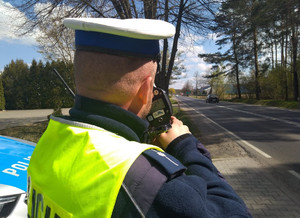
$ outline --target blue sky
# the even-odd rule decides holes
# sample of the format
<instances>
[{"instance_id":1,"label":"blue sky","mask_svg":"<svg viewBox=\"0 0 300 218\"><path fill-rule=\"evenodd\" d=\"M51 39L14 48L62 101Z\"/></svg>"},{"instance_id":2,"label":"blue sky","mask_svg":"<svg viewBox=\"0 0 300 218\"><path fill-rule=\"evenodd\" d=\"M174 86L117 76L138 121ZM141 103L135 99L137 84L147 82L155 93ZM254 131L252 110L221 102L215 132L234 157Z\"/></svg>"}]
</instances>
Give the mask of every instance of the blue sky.
<instances>
[{"instance_id":1,"label":"blue sky","mask_svg":"<svg viewBox=\"0 0 300 218\"><path fill-rule=\"evenodd\" d=\"M33 59L39 60L43 59L42 55L37 52L37 44L35 39L33 35L20 37L16 35L16 26L25 19L26 19L24 15L18 11L14 9L12 5L2 0L0 0L0 71L3 71L4 67L9 64L12 60L21 59L26 63L30 64Z\"/></svg>"},{"instance_id":2,"label":"blue sky","mask_svg":"<svg viewBox=\"0 0 300 218\"><path fill-rule=\"evenodd\" d=\"M8 1L0 0L0 72L3 71L4 67L9 64L11 60L22 59L26 63L30 64L34 58L36 61L44 60L42 55L37 51L37 43L34 34L28 36L18 37L15 33L16 28L15 26L26 19L25 15L16 10L9 10L8 12L7 8L14 9L14 7ZM177 89L181 89L188 79L193 83L193 77L195 72L198 71L200 75L206 73L210 70L210 66L196 56L200 53L216 52L217 48L214 44L214 40L210 40L200 37L194 36L194 40L199 43L195 44L190 37L182 37L179 43L178 49L184 52L184 64L187 70L185 78L179 80L169 86Z\"/></svg>"},{"instance_id":3,"label":"blue sky","mask_svg":"<svg viewBox=\"0 0 300 218\"><path fill-rule=\"evenodd\" d=\"M22 44L22 40L16 40L12 42L8 42L3 40L0 40L0 70L1 72L4 68L6 64L7 65L13 60L20 59L24 60L24 62L29 64L31 63L33 59L40 60L44 59L43 58L41 54L37 52L36 46L34 45L30 45Z\"/></svg>"}]
</instances>

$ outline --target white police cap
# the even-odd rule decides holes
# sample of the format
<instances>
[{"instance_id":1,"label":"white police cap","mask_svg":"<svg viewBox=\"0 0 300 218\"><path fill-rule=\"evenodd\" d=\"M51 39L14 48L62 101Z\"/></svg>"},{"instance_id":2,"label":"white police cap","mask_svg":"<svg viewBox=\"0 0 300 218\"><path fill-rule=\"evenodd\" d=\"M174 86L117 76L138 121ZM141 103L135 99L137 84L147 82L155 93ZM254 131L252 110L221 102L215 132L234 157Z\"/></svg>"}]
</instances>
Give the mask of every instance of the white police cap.
<instances>
[{"instance_id":1,"label":"white police cap","mask_svg":"<svg viewBox=\"0 0 300 218\"><path fill-rule=\"evenodd\" d=\"M96 51L119 55L129 55L149 57L156 57L159 53L159 39L163 39L171 37L175 34L175 27L171 24L161 20L143 19L126 19L104 18L68 18L63 21L65 26L75 30L75 45L77 50L85 50Z\"/></svg>"}]
</instances>

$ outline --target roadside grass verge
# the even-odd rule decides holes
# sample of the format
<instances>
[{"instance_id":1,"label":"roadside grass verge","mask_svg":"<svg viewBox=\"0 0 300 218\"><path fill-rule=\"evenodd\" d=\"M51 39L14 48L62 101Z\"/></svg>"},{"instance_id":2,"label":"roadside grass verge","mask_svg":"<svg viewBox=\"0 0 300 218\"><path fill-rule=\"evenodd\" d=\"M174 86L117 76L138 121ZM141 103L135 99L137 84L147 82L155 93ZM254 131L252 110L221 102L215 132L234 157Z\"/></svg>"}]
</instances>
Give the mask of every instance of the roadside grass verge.
<instances>
[{"instance_id":1,"label":"roadside grass verge","mask_svg":"<svg viewBox=\"0 0 300 218\"><path fill-rule=\"evenodd\" d=\"M247 99L234 99L230 100L225 100L225 101L241 103L250 104L266 106L278 107L282 108L293 109L300 109L300 103L296 101L291 101L273 100L265 100Z\"/></svg>"},{"instance_id":2,"label":"roadside grass verge","mask_svg":"<svg viewBox=\"0 0 300 218\"><path fill-rule=\"evenodd\" d=\"M13 137L18 138L29 141L37 143L40 138L45 130L46 130L48 123L48 121L42 121L44 122L33 123L22 126L12 127L6 129L0 130L0 135Z\"/></svg>"},{"instance_id":3,"label":"roadside grass verge","mask_svg":"<svg viewBox=\"0 0 300 218\"><path fill-rule=\"evenodd\" d=\"M170 98L171 104L173 105L174 104L178 104L178 101L176 99L172 98Z\"/></svg>"},{"instance_id":4,"label":"roadside grass verge","mask_svg":"<svg viewBox=\"0 0 300 218\"><path fill-rule=\"evenodd\" d=\"M276 107L290 109L300 109L300 102L294 101L275 100L270 99L266 100L266 99L261 100L251 99L220 99L223 101L240 103L257 105L266 106ZM189 96L189 97L197 99L205 99L205 96Z\"/></svg>"},{"instance_id":5,"label":"roadside grass verge","mask_svg":"<svg viewBox=\"0 0 300 218\"><path fill-rule=\"evenodd\" d=\"M201 134L199 130L195 124L185 112L181 110L178 104L173 104L173 116L174 116L178 119L182 121L184 124L188 126L191 133L193 133L194 136L199 137L200 137Z\"/></svg>"}]
</instances>

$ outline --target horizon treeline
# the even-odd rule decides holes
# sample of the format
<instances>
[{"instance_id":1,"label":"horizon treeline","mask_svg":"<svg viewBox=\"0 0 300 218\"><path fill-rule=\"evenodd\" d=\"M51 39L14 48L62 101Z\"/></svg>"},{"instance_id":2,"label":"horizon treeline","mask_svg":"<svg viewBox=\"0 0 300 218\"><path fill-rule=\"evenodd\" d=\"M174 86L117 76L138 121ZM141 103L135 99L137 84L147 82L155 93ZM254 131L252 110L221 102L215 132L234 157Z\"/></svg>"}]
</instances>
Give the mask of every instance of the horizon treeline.
<instances>
[{"instance_id":1,"label":"horizon treeline","mask_svg":"<svg viewBox=\"0 0 300 218\"><path fill-rule=\"evenodd\" d=\"M225 50L213 53L199 54L207 63L213 64L214 68L206 78L213 79L219 77L218 85L223 78L235 85L236 94L238 98L243 98L242 94L246 92L252 95L254 91L256 100L263 99L298 100L300 91L299 66L300 58L299 54L300 48L300 1L296 0L247 0L243 1L227 0L221 3L220 7L215 15L214 23L210 29L217 35L216 44Z\"/></svg>"},{"instance_id":2,"label":"horizon treeline","mask_svg":"<svg viewBox=\"0 0 300 218\"><path fill-rule=\"evenodd\" d=\"M65 87L53 71L54 67L57 70L73 91L75 86L74 86L73 63L66 63L62 61L55 61L43 63L42 61L37 62L34 58L30 66L22 60L18 59L19 60L12 60L9 64L5 66L3 72L0 72L0 110L41 109L52 109L56 110L60 108L69 107L73 106L74 100L67 91Z\"/></svg>"}]
</instances>

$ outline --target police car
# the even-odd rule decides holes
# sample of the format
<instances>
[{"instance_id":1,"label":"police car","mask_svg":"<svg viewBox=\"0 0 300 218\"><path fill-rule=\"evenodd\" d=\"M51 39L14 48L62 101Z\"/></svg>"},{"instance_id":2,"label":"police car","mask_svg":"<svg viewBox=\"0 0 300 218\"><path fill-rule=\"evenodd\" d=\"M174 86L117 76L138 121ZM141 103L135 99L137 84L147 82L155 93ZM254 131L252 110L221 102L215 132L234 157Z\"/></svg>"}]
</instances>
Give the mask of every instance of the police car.
<instances>
[{"instance_id":1,"label":"police car","mask_svg":"<svg viewBox=\"0 0 300 218\"><path fill-rule=\"evenodd\" d=\"M4 136L0 136L0 217L12 217L16 218L21 217L27 217L26 193L27 187L27 170L29 163L30 158L35 146L35 143L19 139Z\"/></svg>"}]
</instances>

